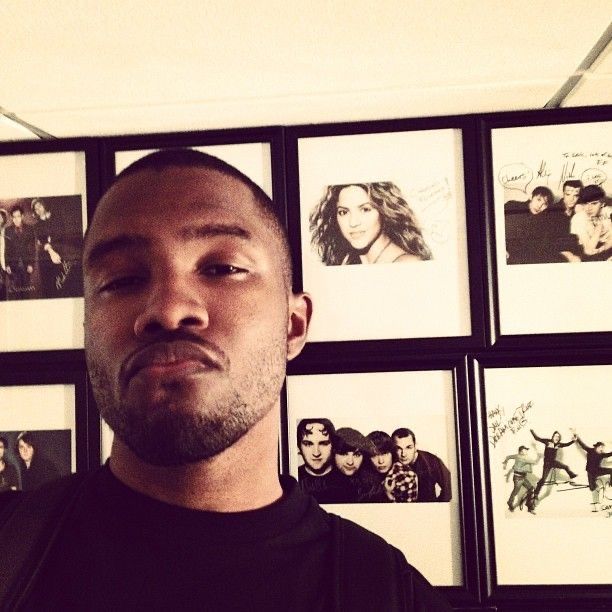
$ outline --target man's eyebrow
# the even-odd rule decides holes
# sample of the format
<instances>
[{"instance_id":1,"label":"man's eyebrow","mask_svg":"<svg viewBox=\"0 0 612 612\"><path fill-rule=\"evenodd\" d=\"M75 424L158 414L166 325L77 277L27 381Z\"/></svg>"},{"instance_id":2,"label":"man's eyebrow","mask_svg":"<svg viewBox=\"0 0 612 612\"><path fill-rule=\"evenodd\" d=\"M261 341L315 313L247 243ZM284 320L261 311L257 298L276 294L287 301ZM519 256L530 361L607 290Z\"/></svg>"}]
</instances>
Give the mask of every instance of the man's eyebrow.
<instances>
[{"instance_id":1,"label":"man's eyebrow","mask_svg":"<svg viewBox=\"0 0 612 612\"><path fill-rule=\"evenodd\" d=\"M88 253L85 260L85 267L91 267L101 259L111 253L147 247L150 243L149 239L141 235L121 234L107 240L103 240L95 244ZM188 226L179 230L179 238L186 242L193 240L223 236L234 236L249 241L252 237L250 232L241 226L233 224L217 223L208 223L197 226Z\"/></svg>"},{"instance_id":2,"label":"man's eyebrow","mask_svg":"<svg viewBox=\"0 0 612 612\"><path fill-rule=\"evenodd\" d=\"M148 245L150 241L144 237L137 235L122 234L107 240L103 240L95 243L86 256L84 263L84 268L92 267L99 261L106 256L115 252L124 251L136 248L142 248Z\"/></svg>"}]
</instances>

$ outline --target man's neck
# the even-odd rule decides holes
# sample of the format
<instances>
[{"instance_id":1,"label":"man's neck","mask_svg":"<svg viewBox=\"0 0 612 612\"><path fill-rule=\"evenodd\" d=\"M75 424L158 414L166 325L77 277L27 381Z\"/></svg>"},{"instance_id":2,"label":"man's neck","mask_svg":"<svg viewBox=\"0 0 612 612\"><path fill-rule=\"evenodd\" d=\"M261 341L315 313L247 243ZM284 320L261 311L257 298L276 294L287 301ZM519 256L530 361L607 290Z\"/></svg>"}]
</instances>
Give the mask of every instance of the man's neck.
<instances>
[{"instance_id":1,"label":"man's neck","mask_svg":"<svg viewBox=\"0 0 612 612\"><path fill-rule=\"evenodd\" d=\"M134 454L122 441L115 436L111 452L110 468L114 475L129 488L155 499L174 505L192 509L220 512L236 512L252 510L266 506L279 499L283 493L278 479L277 458L277 413L272 409L267 415L232 446L211 459L181 466L156 466L145 462Z\"/></svg>"}]
</instances>

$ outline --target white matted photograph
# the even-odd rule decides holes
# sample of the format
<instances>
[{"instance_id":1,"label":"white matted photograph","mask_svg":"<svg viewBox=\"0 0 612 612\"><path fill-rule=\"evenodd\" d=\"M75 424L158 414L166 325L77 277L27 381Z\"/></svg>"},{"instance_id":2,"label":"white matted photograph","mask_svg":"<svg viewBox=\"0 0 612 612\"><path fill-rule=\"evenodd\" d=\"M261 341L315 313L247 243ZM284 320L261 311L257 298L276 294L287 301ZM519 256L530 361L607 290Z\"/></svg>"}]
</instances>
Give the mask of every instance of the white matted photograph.
<instances>
[{"instance_id":1,"label":"white matted photograph","mask_svg":"<svg viewBox=\"0 0 612 612\"><path fill-rule=\"evenodd\" d=\"M467 336L471 334L462 138L461 129L428 130L298 138L300 221L303 287L313 295L316 305L310 332L310 341L453 337Z\"/></svg>"},{"instance_id":2,"label":"white matted photograph","mask_svg":"<svg viewBox=\"0 0 612 612\"><path fill-rule=\"evenodd\" d=\"M611 328L606 308L612 301L612 283L608 282L612 261L612 155L609 144L612 133L612 122L587 123L499 128L491 130L493 188L500 333L506 335L541 333L610 332ZM536 309L526 308L526 299L544 306Z\"/></svg>"},{"instance_id":3,"label":"white matted photograph","mask_svg":"<svg viewBox=\"0 0 612 612\"><path fill-rule=\"evenodd\" d=\"M290 473L297 478L303 490L314 496L327 510L354 521L382 536L402 551L410 561L434 584L442 586L463 586L459 490L453 376L451 370L305 375L289 376L287 380L287 405L288 445ZM317 397L314 409L312 397Z\"/></svg>"},{"instance_id":4,"label":"white matted photograph","mask_svg":"<svg viewBox=\"0 0 612 612\"><path fill-rule=\"evenodd\" d=\"M612 541L612 419L610 415L610 397L607 390L612 372L612 365L574 365L537 367L484 367L485 403L483 407L487 435L488 469L495 549L496 581L498 585L585 584L609 584L609 556L607 543Z\"/></svg>"},{"instance_id":5,"label":"white matted photograph","mask_svg":"<svg viewBox=\"0 0 612 612\"><path fill-rule=\"evenodd\" d=\"M33 490L58 477L76 471L75 407L75 385L57 384L0 386L0 490Z\"/></svg>"},{"instance_id":6,"label":"white matted photograph","mask_svg":"<svg viewBox=\"0 0 612 612\"><path fill-rule=\"evenodd\" d=\"M8 352L83 348L83 320L82 275L80 264L83 236L87 223L85 152L59 152L0 156L0 172L2 179L0 192L0 350Z\"/></svg>"}]
</instances>

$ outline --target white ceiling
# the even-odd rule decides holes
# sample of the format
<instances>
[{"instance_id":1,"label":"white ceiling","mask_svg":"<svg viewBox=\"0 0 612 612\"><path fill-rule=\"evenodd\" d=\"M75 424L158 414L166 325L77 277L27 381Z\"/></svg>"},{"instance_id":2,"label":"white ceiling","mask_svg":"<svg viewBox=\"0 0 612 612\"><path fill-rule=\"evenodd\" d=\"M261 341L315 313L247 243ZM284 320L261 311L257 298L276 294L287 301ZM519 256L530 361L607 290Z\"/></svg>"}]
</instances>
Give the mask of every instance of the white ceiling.
<instances>
[{"instance_id":1,"label":"white ceiling","mask_svg":"<svg viewBox=\"0 0 612 612\"><path fill-rule=\"evenodd\" d=\"M542 108L570 77L610 25L612 6L611 0L284 0L203 0L2 0L0 7L0 107L55 136L93 135L440 115ZM600 59L584 76L578 88L563 102L568 106L612 103L612 55L610 44ZM0 141L32 136L6 119L0 123Z\"/></svg>"}]
</instances>

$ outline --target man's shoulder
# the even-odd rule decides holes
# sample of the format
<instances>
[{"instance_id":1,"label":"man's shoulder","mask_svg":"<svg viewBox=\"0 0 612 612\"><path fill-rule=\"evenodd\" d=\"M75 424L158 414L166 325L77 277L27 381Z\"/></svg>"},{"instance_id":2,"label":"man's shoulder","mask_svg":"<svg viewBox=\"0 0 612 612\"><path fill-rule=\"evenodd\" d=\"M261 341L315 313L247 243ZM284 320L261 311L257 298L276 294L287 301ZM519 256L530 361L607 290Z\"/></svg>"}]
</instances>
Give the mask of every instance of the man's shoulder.
<instances>
[{"instance_id":1,"label":"man's shoulder","mask_svg":"<svg viewBox=\"0 0 612 612\"><path fill-rule=\"evenodd\" d=\"M504 211L506 214L517 213L523 213L529 211L529 200L524 201L510 200L505 202L504 207Z\"/></svg>"}]
</instances>

